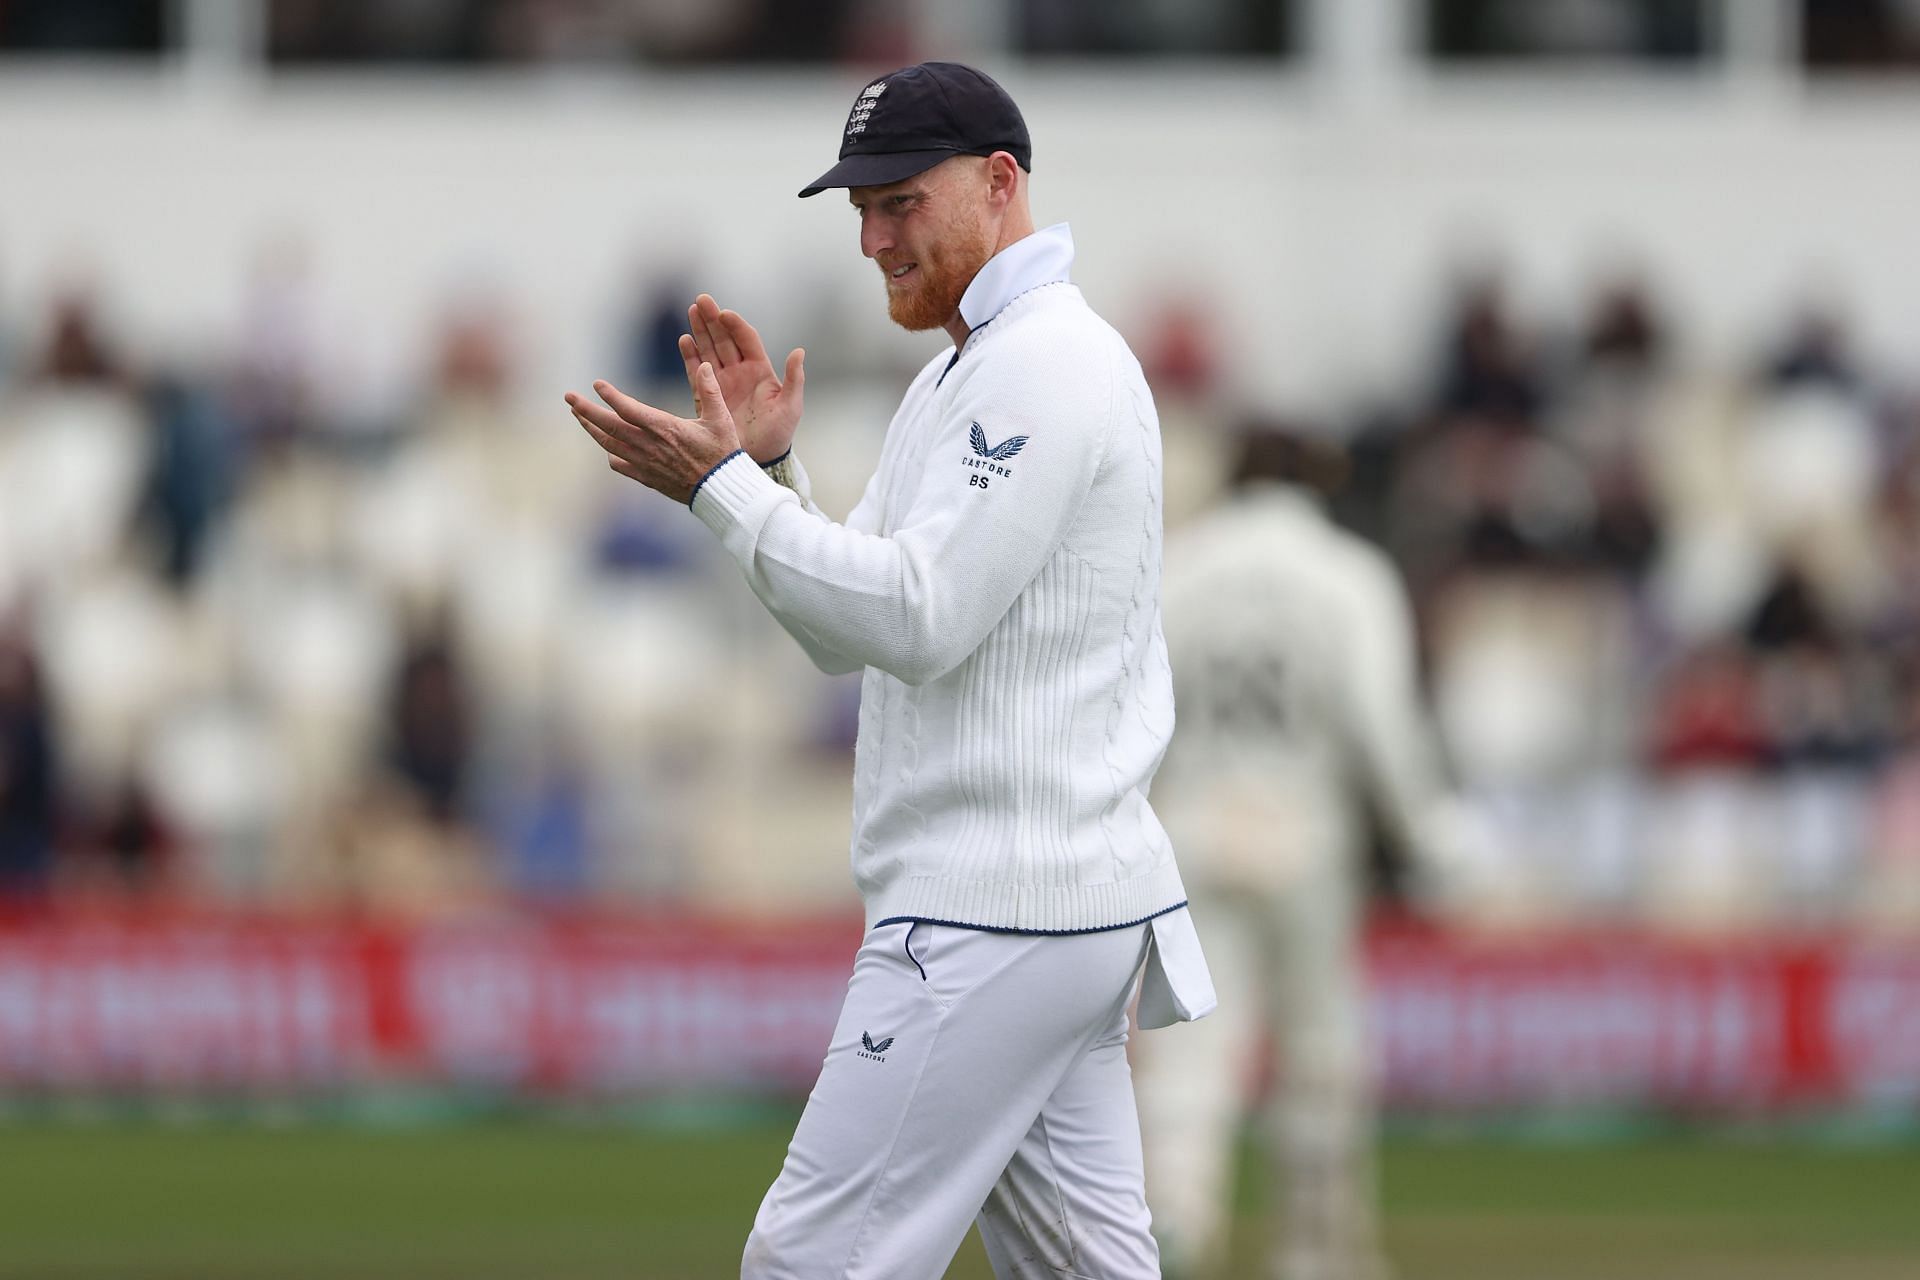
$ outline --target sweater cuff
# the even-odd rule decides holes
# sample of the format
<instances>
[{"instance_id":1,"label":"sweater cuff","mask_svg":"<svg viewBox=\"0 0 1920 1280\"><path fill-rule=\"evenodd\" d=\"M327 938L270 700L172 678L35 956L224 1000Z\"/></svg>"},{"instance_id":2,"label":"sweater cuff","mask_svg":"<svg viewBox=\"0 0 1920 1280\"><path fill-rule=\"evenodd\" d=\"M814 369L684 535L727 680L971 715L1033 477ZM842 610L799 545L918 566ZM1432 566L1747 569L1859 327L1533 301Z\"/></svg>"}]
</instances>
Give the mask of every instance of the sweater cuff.
<instances>
[{"instance_id":1,"label":"sweater cuff","mask_svg":"<svg viewBox=\"0 0 1920 1280\"><path fill-rule=\"evenodd\" d=\"M790 447L779 458L761 465L762 471L778 484L797 493L804 502L810 498L808 476Z\"/></svg>"},{"instance_id":2,"label":"sweater cuff","mask_svg":"<svg viewBox=\"0 0 1920 1280\"><path fill-rule=\"evenodd\" d=\"M774 481L745 452L736 452L711 471L694 491L689 503L692 510L714 533L723 537L746 521L751 509L768 505L766 499L786 496L789 492Z\"/></svg>"},{"instance_id":3,"label":"sweater cuff","mask_svg":"<svg viewBox=\"0 0 1920 1280\"><path fill-rule=\"evenodd\" d=\"M691 508L703 488L715 473L731 459L742 455L744 451L737 448L711 468L696 482L686 504Z\"/></svg>"}]
</instances>

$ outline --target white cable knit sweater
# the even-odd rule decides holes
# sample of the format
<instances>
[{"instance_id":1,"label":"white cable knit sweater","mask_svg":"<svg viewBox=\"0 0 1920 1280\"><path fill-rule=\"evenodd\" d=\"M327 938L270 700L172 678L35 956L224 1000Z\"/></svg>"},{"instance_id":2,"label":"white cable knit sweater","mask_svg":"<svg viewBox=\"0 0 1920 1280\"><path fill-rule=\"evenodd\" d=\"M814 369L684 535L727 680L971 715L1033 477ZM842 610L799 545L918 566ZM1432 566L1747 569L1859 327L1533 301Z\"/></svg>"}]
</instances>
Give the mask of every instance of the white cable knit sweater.
<instances>
[{"instance_id":1,"label":"white cable knit sweater","mask_svg":"<svg viewBox=\"0 0 1920 1280\"><path fill-rule=\"evenodd\" d=\"M1148 919L1185 901L1169 842L1146 797L1174 724L1171 680L1160 623L1161 459L1156 408L1129 348L1064 278L1072 244L1063 225L1029 237L987 264L961 308L975 326L951 368L945 351L916 376L889 428L875 475L844 525L832 523L807 499L804 473L787 463L788 488L736 453L698 487L691 505L739 563L752 590L824 671L865 670L856 760L852 864L871 925L897 916L1029 931L1082 931Z\"/></svg>"}]
</instances>

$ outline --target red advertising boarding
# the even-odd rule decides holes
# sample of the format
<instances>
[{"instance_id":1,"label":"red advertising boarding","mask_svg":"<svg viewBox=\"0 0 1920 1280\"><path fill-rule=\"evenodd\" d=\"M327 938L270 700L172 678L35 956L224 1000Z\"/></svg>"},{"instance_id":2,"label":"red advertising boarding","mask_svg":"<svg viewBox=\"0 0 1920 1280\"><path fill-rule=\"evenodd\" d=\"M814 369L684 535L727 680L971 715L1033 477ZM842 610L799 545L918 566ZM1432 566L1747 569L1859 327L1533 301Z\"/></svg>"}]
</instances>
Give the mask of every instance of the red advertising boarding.
<instances>
[{"instance_id":1,"label":"red advertising boarding","mask_svg":"<svg viewBox=\"0 0 1920 1280\"><path fill-rule=\"evenodd\" d=\"M1417 934L1375 938L1371 1013L1383 1082L1390 1097L1412 1104L1495 1105L1518 1101L1575 1104L1663 1102L1672 1104L1751 1105L1791 1099L1810 1090L1815 1063L1800 1042L1789 1015L1802 974L1790 948L1751 941L1689 946L1630 935L1588 936L1481 942Z\"/></svg>"},{"instance_id":2,"label":"red advertising boarding","mask_svg":"<svg viewBox=\"0 0 1920 1280\"><path fill-rule=\"evenodd\" d=\"M110 918L45 918L0 926L0 1080L17 1085L96 1088L221 1086L279 1088L332 1084L376 1069L381 1055L369 1016L369 982L356 932L338 927L252 919L179 920Z\"/></svg>"},{"instance_id":3,"label":"red advertising boarding","mask_svg":"<svg viewBox=\"0 0 1920 1280\"><path fill-rule=\"evenodd\" d=\"M860 930L857 919L742 921L669 916L500 916L411 924L248 916L31 917L0 922L0 1085L11 1089L107 1091L251 1090L290 1093L394 1081L581 1096L623 1096L685 1090L803 1091L812 1081L834 1023ZM1372 938L1371 1020L1389 1101L1421 1109L1603 1104L1754 1109L1800 1102L1920 1103L1920 943L1759 938L1688 944L1632 933L1481 939L1390 928Z\"/></svg>"}]
</instances>

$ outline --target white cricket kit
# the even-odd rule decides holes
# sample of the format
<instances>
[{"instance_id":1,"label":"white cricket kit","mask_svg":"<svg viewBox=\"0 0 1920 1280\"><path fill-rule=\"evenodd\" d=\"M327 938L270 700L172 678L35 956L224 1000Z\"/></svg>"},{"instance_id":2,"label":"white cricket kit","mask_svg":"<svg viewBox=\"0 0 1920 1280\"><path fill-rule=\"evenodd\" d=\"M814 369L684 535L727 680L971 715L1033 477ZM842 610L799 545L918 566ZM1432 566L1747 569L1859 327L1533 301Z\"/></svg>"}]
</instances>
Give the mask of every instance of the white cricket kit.
<instances>
[{"instance_id":1,"label":"white cricket kit","mask_svg":"<svg viewBox=\"0 0 1920 1280\"><path fill-rule=\"evenodd\" d=\"M1142 1188L1137 1124L1124 1049L1127 1005L1144 962L1141 1025L1199 1017L1214 1003L1169 842L1146 796L1174 723L1171 678L1159 622L1161 483L1157 414L1137 361L1067 280L1073 245L1064 223L1016 242L983 267L960 302L971 333L957 353L942 353L915 378L889 428L875 475L845 524L834 524L809 501L805 474L791 457L765 470L737 453L703 479L690 504L738 562L753 592L824 671L865 670L855 768L852 864L869 925L836 1033L781 1174L764 1201L742 1265L745 1277L938 1277L977 1216L999 1275L1158 1276Z\"/></svg>"},{"instance_id":2,"label":"white cricket kit","mask_svg":"<svg viewBox=\"0 0 1920 1280\"><path fill-rule=\"evenodd\" d=\"M1362 913L1363 806L1369 798L1401 848L1422 855L1444 790L1418 698L1411 614L1396 572L1380 551L1331 524L1308 494L1282 485L1259 486L1182 532L1169 546L1164 610L1180 708L1180 728L1156 786L1156 804L1179 843L1195 913L1209 931L1209 957L1223 997L1223 1011L1205 1024L1143 1045L1137 1066L1148 1173L1168 1263L1192 1267L1224 1248L1234 1142L1243 1110L1246 1075L1270 1025L1282 1081L1270 1119L1286 1169L1279 1276L1343 1280L1379 1274L1370 1172L1372 1109L1357 931Z\"/></svg>"}]
</instances>

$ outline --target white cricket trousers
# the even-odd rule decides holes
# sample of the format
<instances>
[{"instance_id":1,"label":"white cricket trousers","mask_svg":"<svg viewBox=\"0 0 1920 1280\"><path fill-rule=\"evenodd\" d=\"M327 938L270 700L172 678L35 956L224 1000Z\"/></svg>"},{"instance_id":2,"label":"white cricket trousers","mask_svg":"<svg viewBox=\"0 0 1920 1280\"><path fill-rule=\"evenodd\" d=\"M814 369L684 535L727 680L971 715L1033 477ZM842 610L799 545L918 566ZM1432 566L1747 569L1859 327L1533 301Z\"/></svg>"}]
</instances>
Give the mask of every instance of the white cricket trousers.
<instances>
[{"instance_id":1,"label":"white cricket trousers","mask_svg":"<svg viewBox=\"0 0 1920 1280\"><path fill-rule=\"evenodd\" d=\"M761 1205L743 1257L742 1280L937 1280L976 1221L998 1278L1144 1280L1161 1275L1145 1199L1139 1127L1125 1047L1130 999L1149 946L1149 925L1072 936L1011 934L901 921L874 927L860 947L838 1026L779 1175Z\"/></svg>"}]
</instances>

